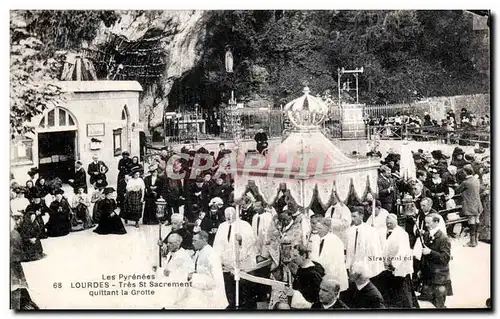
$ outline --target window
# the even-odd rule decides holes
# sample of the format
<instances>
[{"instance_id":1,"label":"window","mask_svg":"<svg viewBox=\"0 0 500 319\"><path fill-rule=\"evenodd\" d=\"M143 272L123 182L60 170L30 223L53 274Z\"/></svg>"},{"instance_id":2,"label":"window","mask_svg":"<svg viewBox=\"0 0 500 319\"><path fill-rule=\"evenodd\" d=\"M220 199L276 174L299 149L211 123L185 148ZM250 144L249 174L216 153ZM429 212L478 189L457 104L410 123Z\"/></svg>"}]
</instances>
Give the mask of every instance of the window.
<instances>
[{"instance_id":1,"label":"window","mask_svg":"<svg viewBox=\"0 0 500 319\"><path fill-rule=\"evenodd\" d=\"M114 156L120 156L122 151L122 128L113 130L113 142Z\"/></svg>"},{"instance_id":2,"label":"window","mask_svg":"<svg viewBox=\"0 0 500 319\"><path fill-rule=\"evenodd\" d=\"M66 124L66 116L67 112L65 110L61 109L59 109L59 126L65 126Z\"/></svg>"},{"instance_id":3,"label":"window","mask_svg":"<svg viewBox=\"0 0 500 319\"><path fill-rule=\"evenodd\" d=\"M51 127L55 126L55 111L53 110L49 112L47 118L48 118L47 123L48 126Z\"/></svg>"},{"instance_id":4,"label":"window","mask_svg":"<svg viewBox=\"0 0 500 319\"><path fill-rule=\"evenodd\" d=\"M75 124L76 122L73 116L66 110L62 108L58 107L52 110L51 110L44 116L42 118L39 125L41 129L47 129L63 127L70 129L74 129L68 126L73 126L76 130Z\"/></svg>"},{"instance_id":5,"label":"window","mask_svg":"<svg viewBox=\"0 0 500 319\"><path fill-rule=\"evenodd\" d=\"M33 140L29 138L24 137L20 137L11 141L11 162L14 164L33 164Z\"/></svg>"}]
</instances>

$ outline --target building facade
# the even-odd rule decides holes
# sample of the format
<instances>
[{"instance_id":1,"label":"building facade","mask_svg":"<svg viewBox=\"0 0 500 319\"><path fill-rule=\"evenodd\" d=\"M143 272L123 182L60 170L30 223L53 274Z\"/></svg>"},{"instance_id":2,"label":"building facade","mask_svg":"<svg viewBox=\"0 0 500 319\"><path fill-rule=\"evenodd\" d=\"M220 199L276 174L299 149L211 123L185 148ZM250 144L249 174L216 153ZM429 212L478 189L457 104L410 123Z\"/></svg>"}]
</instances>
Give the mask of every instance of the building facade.
<instances>
[{"instance_id":1,"label":"building facade","mask_svg":"<svg viewBox=\"0 0 500 319\"><path fill-rule=\"evenodd\" d=\"M40 176L48 178L60 177L64 183L69 179L74 168L75 161L80 160L86 170L95 154L110 167L107 176L109 185L115 185L118 173L117 165L123 151L128 150L132 156L139 156L140 150L140 133L143 127L139 122L139 93L143 90L137 81L62 81L57 84L67 93L64 105L47 109L40 115L34 118L29 124L36 128L34 132L11 142L11 172L18 183L24 184L29 178L27 172L33 167L38 167Z\"/></svg>"}]
</instances>

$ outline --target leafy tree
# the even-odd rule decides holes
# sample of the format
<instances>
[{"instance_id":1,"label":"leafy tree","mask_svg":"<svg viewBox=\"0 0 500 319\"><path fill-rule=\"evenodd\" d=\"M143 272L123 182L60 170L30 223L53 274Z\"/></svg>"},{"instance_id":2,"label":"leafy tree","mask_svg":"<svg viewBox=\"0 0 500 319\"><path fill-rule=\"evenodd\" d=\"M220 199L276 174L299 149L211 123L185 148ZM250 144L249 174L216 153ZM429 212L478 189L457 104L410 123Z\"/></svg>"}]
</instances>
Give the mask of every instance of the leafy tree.
<instances>
[{"instance_id":1,"label":"leafy tree","mask_svg":"<svg viewBox=\"0 0 500 319\"><path fill-rule=\"evenodd\" d=\"M418 11L406 10L384 11L276 11L213 11L207 21L207 33L201 65L203 76L199 77L200 91L212 93L201 104L215 105L228 100L228 92L234 89L239 98L250 99L254 96L272 98L277 105L289 101L290 97L300 93L304 85L309 85L314 94L337 90L337 68L350 69L363 66L365 71L360 77L360 102L376 104L407 102L429 96L452 95L489 92L488 74L482 70L488 57L487 50L477 50L484 36L472 30L471 19L462 11ZM225 45L232 45L235 62L234 74L226 74L224 66ZM255 70L265 70L266 76L255 76ZM188 105L193 105L188 94L185 98Z\"/></svg>"},{"instance_id":2,"label":"leafy tree","mask_svg":"<svg viewBox=\"0 0 500 319\"><path fill-rule=\"evenodd\" d=\"M60 104L64 98L60 88L53 82L61 74L63 63L62 56L55 51L60 50L79 49L84 41L90 41L94 38L101 23L109 24L116 20L118 16L112 11L11 11L10 28L11 32L10 81L10 102L11 106L10 119L10 132L12 138L33 131L32 127L27 126L28 122L52 105Z\"/></svg>"}]
</instances>

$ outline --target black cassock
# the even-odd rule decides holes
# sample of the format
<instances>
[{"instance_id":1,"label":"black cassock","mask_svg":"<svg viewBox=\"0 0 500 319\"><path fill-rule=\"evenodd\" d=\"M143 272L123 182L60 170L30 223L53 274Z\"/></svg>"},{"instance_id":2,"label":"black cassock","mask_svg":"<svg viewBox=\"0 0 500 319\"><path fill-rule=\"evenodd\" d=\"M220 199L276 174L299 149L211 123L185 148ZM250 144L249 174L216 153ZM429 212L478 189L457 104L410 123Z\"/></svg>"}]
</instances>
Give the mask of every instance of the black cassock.
<instances>
[{"instance_id":1,"label":"black cassock","mask_svg":"<svg viewBox=\"0 0 500 319\"><path fill-rule=\"evenodd\" d=\"M154 185L152 182L152 176L150 175L145 177L144 181L145 185L145 205L143 217L143 224L158 224L158 219L156 215L156 201L163 192L164 182L164 178L157 176Z\"/></svg>"},{"instance_id":2,"label":"black cassock","mask_svg":"<svg viewBox=\"0 0 500 319\"><path fill-rule=\"evenodd\" d=\"M98 227L93 231L96 233L101 235L112 234L125 234L127 233L123 224L120 217L116 213L112 216L111 214L114 212L117 207L117 205L114 199L106 199L101 200L100 204L99 209L101 213L99 222Z\"/></svg>"},{"instance_id":3,"label":"black cassock","mask_svg":"<svg viewBox=\"0 0 500 319\"><path fill-rule=\"evenodd\" d=\"M45 226L47 230L47 235L50 237L58 237L67 235L70 233L71 229L70 217L71 209L66 199L63 198L60 202L56 200L50 204L50 215L49 220Z\"/></svg>"}]
</instances>

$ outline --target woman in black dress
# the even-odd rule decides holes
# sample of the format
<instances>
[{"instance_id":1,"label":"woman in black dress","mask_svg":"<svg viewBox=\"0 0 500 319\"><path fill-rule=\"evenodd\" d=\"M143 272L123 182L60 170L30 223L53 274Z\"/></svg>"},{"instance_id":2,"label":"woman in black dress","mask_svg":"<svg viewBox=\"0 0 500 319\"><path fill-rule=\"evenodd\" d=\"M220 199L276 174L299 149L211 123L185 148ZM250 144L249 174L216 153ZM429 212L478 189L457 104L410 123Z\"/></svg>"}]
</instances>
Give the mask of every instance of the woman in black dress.
<instances>
[{"instance_id":1,"label":"woman in black dress","mask_svg":"<svg viewBox=\"0 0 500 319\"><path fill-rule=\"evenodd\" d=\"M43 249L40 238L41 239L46 237L43 220L40 215L45 214L44 210L41 206L40 197L37 193L32 193L35 199L38 203L38 205L30 204L27 208L22 222L20 226L19 230L23 243L23 247L24 261L35 261L44 257Z\"/></svg>"},{"instance_id":2,"label":"woman in black dress","mask_svg":"<svg viewBox=\"0 0 500 319\"><path fill-rule=\"evenodd\" d=\"M61 189L57 189L54 193L56 198L50 205L50 215L49 220L46 225L47 233L48 237L57 237L64 236L69 234L71 230L70 215L71 217L71 208L67 200L63 197L64 191Z\"/></svg>"},{"instance_id":3,"label":"woman in black dress","mask_svg":"<svg viewBox=\"0 0 500 319\"><path fill-rule=\"evenodd\" d=\"M26 183L26 187L25 198L26 198L31 201L34 197L34 195L38 192L37 189L34 185L33 181L32 180L28 180Z\"/></svg>"},{"instance_id":4,"label":"woman in black dress","mask_svg":"<svg viewBox=\"0 0 500 319\"><path fill-rule=\"evenodd\" d=\"M48 237L45 230L45 223L43 217L46 213L49 214L50 212L49 208L45 204L42 200L42 194L36 191L30 205L28 205L26 209L26 213L30 215L34 215L35 217L34 223L39 227L41 231L39 239L44 239Z\"/></svg>"},{"instance_id":5,"label":"woman in black dress","mask_svg":"<svg viewBox=\"0 0 500 319\"><path fill-rule=\"evenodd\" d=\"M123 224L118 214L120 210L117 206L115 200L111 198L111 196L115 190L111 187L107 187L104 191L105 199L103 199L100 205L101 216L97 227L94 232L101 235L113 234L117 234L119 235L127 233Z\"/></svg>"}]
</instances>

